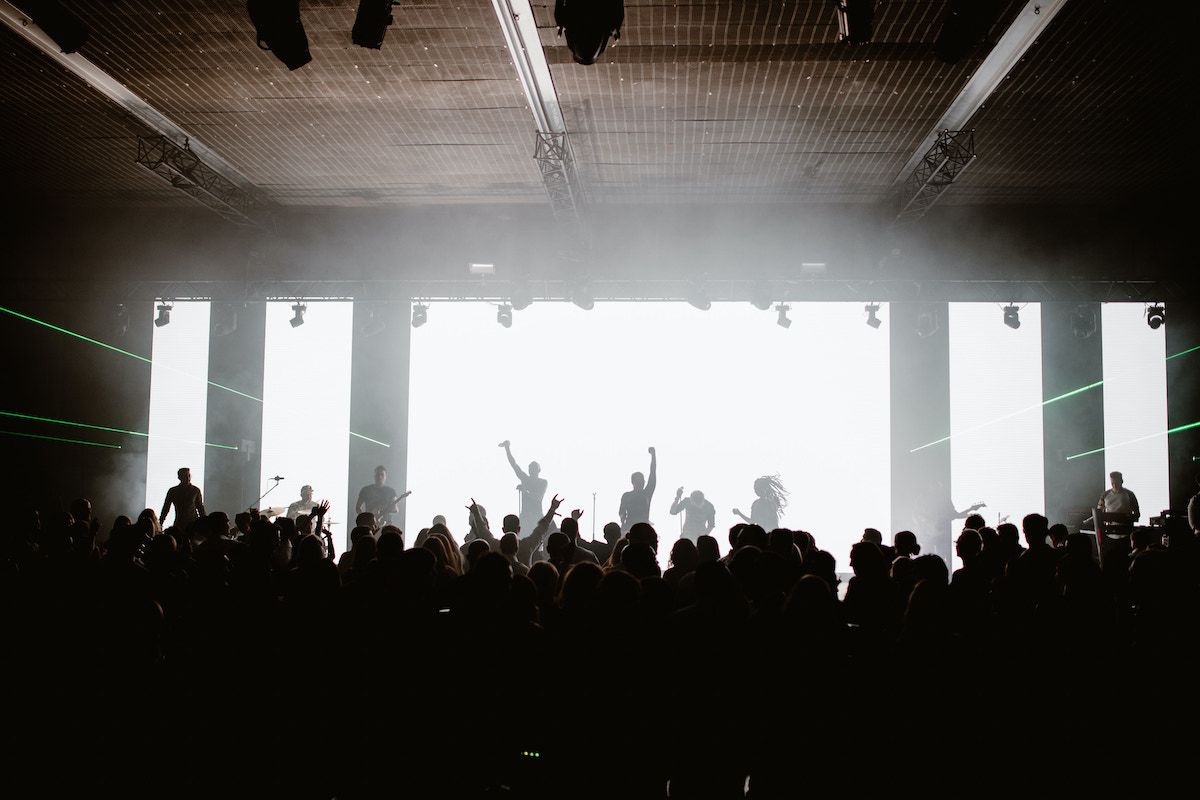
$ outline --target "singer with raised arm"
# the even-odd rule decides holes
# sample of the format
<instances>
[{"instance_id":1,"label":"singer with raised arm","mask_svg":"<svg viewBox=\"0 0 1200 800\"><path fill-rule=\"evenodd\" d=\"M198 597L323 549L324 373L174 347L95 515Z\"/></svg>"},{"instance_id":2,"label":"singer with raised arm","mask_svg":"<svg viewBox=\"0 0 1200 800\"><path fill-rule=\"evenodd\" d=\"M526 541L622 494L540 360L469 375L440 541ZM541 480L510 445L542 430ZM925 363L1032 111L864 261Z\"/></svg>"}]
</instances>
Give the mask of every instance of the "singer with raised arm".
<instances>
[{"instance_id":1,"label":"singer with raised arm","mask_svg":"<svg viewBox=\"0 0 1200 800\"><path fill-rule=\"evenodd\" d=\"M201 489L191 483L191 473L189 467L182 467L177 470L178 484L167 491L159 518L165 529L168 511L173 507L175 511L173 526L185 532L191 524L206 515Z\"/></svg>"},{"instance_id":2,"label":"singer with raised arm","mask_svg":"<svg viewBox=\"0 0 1200 800\"><path fill-rule=\"evenodd\" d=\"M715 527L715 506L705 498L703 492L696 490L684 498L684 487L678 487L674 501L670 508L670 515L677 515L683 512L682 537L694 542L702 535L708 535Z\"/></svg>"},{"instance_id":3,"label":"singer with raised arm","mask_svg":"<svg viewBox=\"0 0 1200 800\"><path fill-rule=\"evenodd\" d=\"M619 518L621 523L622 531L627 533L633 525L639 522L649 523L650 507L656 486L656 451L655 447L649 447L650 463L649 476L648 480L641 472L636 472L631 475L632 489L622 495L619 508Z\"/></svg>"},{"instance_id":4,"label":"singer with raised arm","mask_svg":"<svg viewBox=\"0 0 1200 800\"><path fill-rule=\"evenodd\" d=\"M412 491L406 491L402 494L397 494L396 490L387 484L387 477L388 473L386 467L381 465L376 467L374 474L374 483L366 485L360 490L356 503L355 510L357 514L369 511L374 514L379 525L392 524L392 514L398 513L398 503L410 495Z\"/></svg>"},{"instance_id":5,"label":"singer with raised arm","mask_svg":"<svg viewBox=\"0 0 1200 800\"><path fill-rule=\"evenodd\" d=\"M512 454L510 440L505 440L498 445L504 449L509 464L519 481L517 488L519 495L519 517L522 530L532 532L543 515L542 506L548 483L546 479L540 477L541 468L539 462L533 461L528 465L528 473L522 470Z\"/></svg>"}]
</instances>

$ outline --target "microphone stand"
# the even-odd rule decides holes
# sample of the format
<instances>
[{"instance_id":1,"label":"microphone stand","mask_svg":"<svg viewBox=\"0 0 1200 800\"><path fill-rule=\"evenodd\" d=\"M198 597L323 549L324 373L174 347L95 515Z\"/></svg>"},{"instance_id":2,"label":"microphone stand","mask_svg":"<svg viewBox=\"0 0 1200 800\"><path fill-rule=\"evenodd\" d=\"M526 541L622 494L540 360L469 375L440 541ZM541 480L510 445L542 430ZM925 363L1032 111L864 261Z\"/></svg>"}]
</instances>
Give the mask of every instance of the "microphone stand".
<instances>
[{"instance_id":1,"label":"microphone stand","mask_svg":"<svg viewBox=\"0 0 1200 800\"><path fill-rule=\"evenodd\" d=\"M252 508L261 508L261 501L275 489L277 488L282 479L273 479L276 482L256 500Z\"/></svg>"}]
</instances>

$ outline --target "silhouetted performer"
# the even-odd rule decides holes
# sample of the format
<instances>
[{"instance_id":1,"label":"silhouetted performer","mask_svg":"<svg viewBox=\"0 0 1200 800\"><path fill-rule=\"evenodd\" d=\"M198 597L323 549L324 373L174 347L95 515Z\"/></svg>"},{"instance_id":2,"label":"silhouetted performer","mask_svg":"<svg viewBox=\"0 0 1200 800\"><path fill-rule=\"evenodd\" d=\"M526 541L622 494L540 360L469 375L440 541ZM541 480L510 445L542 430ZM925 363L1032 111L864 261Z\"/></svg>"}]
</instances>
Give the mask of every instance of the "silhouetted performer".
<instances>
[{"instance_id":1,"label":"silhouetted performer","mask_svg":"<svg viewBox=\"0 0 1200 800\"><path fill-rule=\"evenodd\" d=\"M1104 492L1099 501L1097 507L1110 514L1126 514L1130 522L1136 522L1140 517L1140 510L1135 493L1123 487L1123 474L1118 471L1110 472L1110 489Z\"/></svg>"},{"instance_id":2,"label":"silhouetted performer","mask_svg":"<svg viewBox=\"0 0 1200 800\"><path fill-rule=\"evenodd\" d=\"M170 488L167 492L159 519L165 522L168 511L173 506L175 510L174 526L182 530L186 530L188 526L205 515L202 494L200 489L192 484L190 468L184 467L177 471L179 484Z\"/></svg>"},{"instance_id":3,"label":"silhouetted performer","mask_svg":"<svg viewBox=\"0 0 1200 800\"><path fill-rule=\"evenodd\" d=\"M752 503L750 517L736 508L732 512L746 522L758 525L768 532L779 527L780 517L787 504L788 493L782 484L778 475L768 475L756 479L753 486L757 498Z\"/></svg>"},{"instance_id":4,"label":"silhouetted performer","mask_svg":"<svg viewBox=\"0 0 1200 800\"><path fill-rule=\"evenodd\" d=\"M356 513L369 511L374 514L381 525L392 523L391 515L398 512L398 502L412 493L410 491L398 496L395 489L386 485L387 469L381 465L375 468L375 483L364 486L360 491L355 507Z\"/></svg>"},{"instance_id":5,"label":"silhouetted performer","mask_svg":"<svg viewBox=\"0 0 1200 800\"><path fill-rule=\"evenodd\" d=\"M508 439L498 445L503 448L510 465L520 482L517 487L520 502L519 513L521 528L527 532L527 536L532 532L543 515L543 502L548 480L540 477L540 465L537 461L530 462L527 473L521 469L511 452L511 444Z\"/></svg>"},{"instance_id":6,"label":"silhouetted performer","mask_svg":"<svg viewBox=\"0 0 1200 800\"><path fill-rule=\"evenodd\" d=\"M684 516L681 536L695 542L699 536L709 534L715 526L715 509L712 503L707 500L702 491L696 490L686 497L683 496L684 488L678 487L675 499L670 508L670 514L676 515L682 512Z\"/></svg>"},{"instance_id":7,"label":"silhouetted performer","mask_svg":"<svg viewBox=\"0 0 1200 800\"><path fill-rule=\"evenodd\" d=\"M656 487L656 451L654 447L649 447L648 451L651 457L649 476L648 482L642 472L636 472L631 475L632 490L625 492L622 496L619 509L619 517L623 531L627 533L633 525L639 522L649 523L649 512L653 494Z\"/></svg>"},{"instance_id":8,"label":"silhouetted performer","mask_svg":"<svg viewBox=\"0 0 1200 800\"><path fill-rule=\"evenodd\" d=\"M301 499L290 504L287 510L286 516L291 519L295 519L299 514L311 514L315 504L313 500L313 487L310 485L303 485L300 491L301 495Z\"/></svg>"}]
</instances>

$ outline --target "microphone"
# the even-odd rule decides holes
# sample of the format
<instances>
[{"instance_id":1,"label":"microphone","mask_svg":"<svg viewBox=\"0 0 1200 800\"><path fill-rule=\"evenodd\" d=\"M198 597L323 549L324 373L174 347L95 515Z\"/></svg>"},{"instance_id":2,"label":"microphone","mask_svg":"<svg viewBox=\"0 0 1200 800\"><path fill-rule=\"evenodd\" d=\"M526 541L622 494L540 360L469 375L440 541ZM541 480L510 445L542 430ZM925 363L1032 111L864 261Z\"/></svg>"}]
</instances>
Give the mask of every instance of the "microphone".
<instances>
[{"instance_id":1,"label":"microphone","mask_svg":"<svg viewBox=\"0 0 1200 800\"><path fill-rule=\"evenodd\" d=\"M278 482L284 480L284 477L276 475L271 478L273 480Z\"/></svg>"}]
</instances>

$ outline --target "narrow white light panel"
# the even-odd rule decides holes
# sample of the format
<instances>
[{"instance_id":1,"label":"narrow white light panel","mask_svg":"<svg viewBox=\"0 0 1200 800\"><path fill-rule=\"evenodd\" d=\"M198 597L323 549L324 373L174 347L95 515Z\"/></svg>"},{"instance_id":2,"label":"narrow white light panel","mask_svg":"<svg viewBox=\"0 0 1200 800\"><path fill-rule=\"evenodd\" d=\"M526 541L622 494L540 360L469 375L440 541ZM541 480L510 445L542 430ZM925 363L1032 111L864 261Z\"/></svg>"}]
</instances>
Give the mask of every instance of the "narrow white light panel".
<instances>
[{"instance_id":1,"label":"narrow white light panel","mask_svg":"<svg viewBox=\"0 0 1200 800\"><path fill-rule=\"evenodd\" d=\"M151 379L147 451L146 506L159 512L168 489L177 483L177 470L181 467L191 468L193 484L203 488L205 455L210 306L209 301L179 301L173 303L170 324L153 328ZM170 510L163 525L174 524L174 511ZM150 304L148 313L155 315L157 304Z\"/></svg>"},{"instance_id":2,"label":"narrow white light panel","mask_svg":"<svg viewBox=\"0 0 1200 800\"><path fill-rule=\"evenodd\" d=\"M951 481L950 493L941 500L961 508L982 501L988 506L980 511L991 526L1006 520L1018 525L1027 513L1045 513L1044 476L1040 305L1030 303L1020 309L1021 328L1014 330L1004 325L1001 307L991 303L951 303L949 307L949 346ZM943 528L947 543L961 530L963 520L954 520Z\"/></svg>"},{"instance_id":3,"label":"narrow white light panel","mask_svg":"<svg viewBox=\"0 0 1200 800\"><path fill-rule=\"evenodd\" d=\"M849 547L867 526L890 528L890 422L888 306L881 307L882 329L867 327L862 304L793 303L791 329L777 327L775 311L760 311L745 303L716 303L705 313L681 303L598 303L590 313L564 303L537 303L515 314L511 330L497 326L492 305L450 302L431 306L428 325L413 331L409 440L409 525L413 532L444 513L459 540L466 529L466 506L473 497L487 508L495 530L504 514L517 512L516 479L497 443L509 438L522 469L536 459L549 483L547 503L555 491L566 498L564 509L583 508L583 536L613 520L632 472L649 470L648 446L658 448L659 476L650 516L660 534L662 562L680 533L680 519L667 513L677 487L702 490L716 507L716 535L724 550L735 506L749 514L755 477L777 472L793 495L781 524L808 530L847 569Z\"/></svg>"},{"instance_id":4,"label":"narrow white light panel","mask_svg":"<svg viewBox=\"0 0 1200 800\"><path fill-rule=\"evenodd\" d=\"M342 522L353 499L347 497L353 316L352 302L309 302L304 324L294 328L290 326L293 302L267 302L266 317L260 493L272 486L271 476L280 475L286 479L261 502L263 506L286 506L300 498L300 486L307 484L314 486L314 501L328 499L333 507L327 521ZM334 543L343 541L346 533L334 527Z\"/></svg>"},{"instance_id":5,"label":"narrow white light panel","mask_svg":"<svg viewBox=\"0 0 1200 800\"><path fill-rule=\"evenodd\" d=\"M1104 402L1104 484L1097 487L1097 498L1107 486L1107 472L1122 471L1127 487L1137 495L1143 523L1169 506L1169 471L1167 427L1166 350L1165 327L1153 331L1146 323L1143 305L1134 303L1104 303L1102 307ZM1100 458L1098 453L1084 458Z\"/></svg>"}]
</instances>

